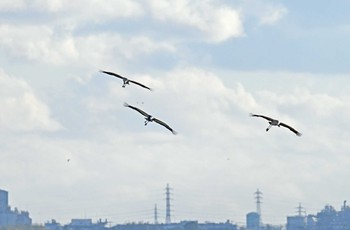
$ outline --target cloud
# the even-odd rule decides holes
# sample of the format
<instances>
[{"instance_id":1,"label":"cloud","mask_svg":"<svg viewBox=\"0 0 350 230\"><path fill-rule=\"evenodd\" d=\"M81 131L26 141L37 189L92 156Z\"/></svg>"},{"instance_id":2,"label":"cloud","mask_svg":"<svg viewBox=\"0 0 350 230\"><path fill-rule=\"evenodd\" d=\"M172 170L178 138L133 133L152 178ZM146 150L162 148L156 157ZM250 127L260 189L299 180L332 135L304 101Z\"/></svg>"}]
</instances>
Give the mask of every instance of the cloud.
<instances>
[{"instance_id":1,"label":"cloud","mask_svg":"<svg viewBox=\"0 0 350 230\"><path fill-rule=\"evenodd\" d=\"M130 60L134 60L144 55L149 55L158 52L163 52L172 53L176 52L176 47L170 43L159 41L155 41L145 36L124 36L112 33L104 33L92 35L73 36L71 32L57 34L51 27L45 26L38 26L24 25L20 26L12 25L0 25L0 46L14 57L21 57L32 60L59 65L65 65L69 63L74 63L78 65L82 65L82 63L93 63L97 66L106 65L103 63L109 63L116 59Z\"/></svg>"},{"instance_id":2,"label":"cloud","mask_svg":"<svg viewBox=\"0 0 350 230\"><path fill-rule=\"evenodd\" d=\"M258 0L246 0L248 1L243 1L240 5L242 16L247 21L253 18L257 19L257 24L262 26L265 25L273 25L280 21L288 12L288 10L284 5L280 4L275 4L270 2Z\"/></svg>"},{"instance_id":3,"label":"cloud","mask_svg":"<svg viewBox=\"0 0 350 230\"><path fill-rule=\"evenodd\" d=\"M166 74L161 80L162 84L158 84L162 86L155 91L159 94L164 94L163 98L167 98L167 101L158 102L160 109L162 104L167 105L171 107L173 111L184 111L177 115L175 120L182 119L184 120L179 123L185 122L187 124L182 127L192 127L195 132L202 130L210 130L213 132L219 127L224 126L229 127L226 122L229 118L223 115L224 111L236 110L235 105L245 108L250 106L249 103L254 104L254 101L248 93L244 89L242 85L238 85L236 90L230 89L225 86L219 77L212 73L200 69L192 68L187 68L183 69L176 69ZM212 123L212 127L208 129L207 125L211 125Z\"/></svg>"},{"instance_id":4,"label":"cloud","mask_svg":"<svg viewBox=\"0 0 350 230\"><path fill-rule=\"evenodd\" d=\"M3 12L10 11L14 11L22 9L25 5L25 1L23 0L4 0L0 2L0 13L1 11Z\"/></svg>"},{"instance_id":5,"label":"cloud","mask_svg":"<svg viewBox=\"0 0 350 230\"><path fill-rule=\"evenodd\" d=\"M288 12L288 11L285 7L281 7L272 7L265 10L262 15L260 20L260 24L263 25L272 25L276 23L282 19Z\"/></svg>"},{"instance_id":6,"label":"cloud","mask_svg":"<svg viewBox=\"0 0 350 230\"><path fill-rule=\"evenodd\" d=\"M63 0L56 0L46 1L42 0L24 1L17 0L13 1L5 1L0 2L0 9L5 10L18 12L23 11L35 12L44 15L48 12L55 17L48 17L59 19L55 22L66 24L71 23L73 27L81 23L99 23L120 18L138 17L143 14L143 10L141 6L137 1L127 0L110 1L104 0L99 1L89 0L84 1L82 0L73 1Z\"/></svg>"},{"instance_id":7,"label":"cloud","mask_svg":"<svg viewBox=\"0 0 350 230\"><path fill-rule=\"evenodd\" d=\"M222 42L235 37L243 36L243 27L239 12L232 8L222 5L218 6L211 1L194 1L182 0L174 2L171 2L163 0L159 1L151 0L150 2L152 14L154 18L161 21L173 23L187 26L190 28L195 28L200 34L194 36L198 38L204 36L206 41L216 43Z\"/></svg>"},{"instance_id":8,"label":"cloud","mask_svg":"<svg viewBox=\"0 0 350 230\"><path fill-rule=\"evenodd\" d=\"M147 37L143 36L122 36L117 34L111 33L100 33L102 34L84 36L76 38L76 46L80 55L79 56L88 63L95 63L101 66L112 65L117 60L121 61L119 62L133 61L143 56L146 56L160 52L172 53L176 51L176 47L171 44L165 42L153 40Z\"/></svg>"},{"instance_id":9,"label":"cloud","mask_svg":"<svg viewBox=\"0 0 350 230\"><path fill-rule=\"evenodd\" d=\"M48 107L36 97L33 91L25 81L8 76L2 71L0 73L0 85L3 90L0 93L1 98L0 101L0 106L2 109L0 116L0 124L8 130L17 131L55 131L62 128L60 124L52 118Z\"/></svg>"},{"instance_id":10,"label":"cloud","mask_svg":"<svg viewBox=\"0 0 350 230\"><path fill-rule=\"evenodd\" d=\"M74 46L74 42L72 38L66 36L56 37L54 31L51 27L46 26L24 25L0 25L0 45L14 57L23 57L29 60L37 60L49 63L60 64L64 63L77 57L77 51Z\"/></svg>"}]
</instances>

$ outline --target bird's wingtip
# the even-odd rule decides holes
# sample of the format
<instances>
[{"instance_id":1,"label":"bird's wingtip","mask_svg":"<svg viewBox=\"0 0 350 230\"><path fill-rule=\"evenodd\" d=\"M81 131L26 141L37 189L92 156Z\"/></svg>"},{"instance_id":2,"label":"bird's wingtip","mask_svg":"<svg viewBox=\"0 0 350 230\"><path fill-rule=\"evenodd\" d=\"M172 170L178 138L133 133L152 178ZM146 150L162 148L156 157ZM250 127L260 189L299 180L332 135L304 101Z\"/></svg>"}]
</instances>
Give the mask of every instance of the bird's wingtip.
<instances>
[{"instance_id":1,"label":"bird's wingtip","mask_svg":"<svg viewBox=\"0 0 350 230\"><path fill-rule=\"evenodd\" d=\"M253 116L254 114L253 113L249 113L249 116Z\"/></svg>"},{"instance_id":2,"label":"bird's wingtip","mask_svg":"<svg viewBox=\"0 0 350 230\"><path fill-rule=\"evenodd\" d=\"M179 133L173 130L172 132L175 136L176 135Z\"/></svg>"},{"instance_id":3,"label":"bird's wingtip","mask_svg":"<svg viewBox=\"0 0 350 230\"><path fill-rule=\"evenodd\" d=\"M300 132L296 133L297 136L302 136L302 133L298 133Z\"/></svg>"},{"instance_id":4,"label":"bird's wingtip","mask_svg":"<svg viewBox=\"0 0 350 230\"><path fill-rule=\"evenodd\" d=\"M125 101L123 105L126 107L128 107L130 105L127 103Z\"/></svg>"}]
</instances>

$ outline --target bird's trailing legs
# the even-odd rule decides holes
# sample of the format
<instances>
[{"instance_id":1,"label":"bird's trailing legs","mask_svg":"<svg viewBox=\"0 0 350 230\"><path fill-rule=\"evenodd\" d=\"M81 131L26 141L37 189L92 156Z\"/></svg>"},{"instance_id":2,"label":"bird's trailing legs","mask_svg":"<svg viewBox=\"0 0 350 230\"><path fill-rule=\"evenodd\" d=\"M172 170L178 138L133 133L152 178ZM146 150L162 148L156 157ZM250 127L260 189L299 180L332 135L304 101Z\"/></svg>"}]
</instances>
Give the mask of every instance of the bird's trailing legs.
<instances>
[{"instance_id":1,"label":"bird's trailing legs","mask_svg":"<svg viewBox=\"0 0 350 230\"><path fill-rule=\"evenodd\" d=\"M127 84L128 86L130 81L127 79L123 79L123 84L122 86L124 89Z\"/></svg>"},{"instance_id":2,"label":"bird's trailing legs","mask_svg":"<svg viewBox=\"0 0 350 230\"><path fill-rule=\"evenodd\" d=\"M266 128L266 132L270 130L269 129L273 126L271 124Z\"/></svg>"}]
</instances>

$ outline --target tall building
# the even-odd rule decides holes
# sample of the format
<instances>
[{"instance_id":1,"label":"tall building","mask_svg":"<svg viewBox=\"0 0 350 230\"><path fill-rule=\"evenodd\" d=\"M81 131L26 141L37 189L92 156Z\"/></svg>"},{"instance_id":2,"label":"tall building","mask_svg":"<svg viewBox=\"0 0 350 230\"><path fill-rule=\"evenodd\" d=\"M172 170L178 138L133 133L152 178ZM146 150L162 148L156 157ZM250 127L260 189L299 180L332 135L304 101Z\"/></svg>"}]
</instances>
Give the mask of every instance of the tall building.
<instances>
[{"instance_id":1,"label":"tall building","mask_svg":"<svg viewBox=\"0 0 350 230\"><path fill-rule=\"evenodd\" d=\"M5 227L23 225L30 225L32 224L32 220L29 216L29 212L22 211L18 211L16 207L13 211L8 204L8 192L3 190L0 190L0 227Z\"/></svg>"},{"instance_id":2,"label":"tall building","mask_svg":"<svg viewBox=\"0 0 350 230\"><path fill-rule=\"evenodd\" d=\"M6 212L8 209L8 192L0 189L0 213Z\"/></svg>"}]
</instances>

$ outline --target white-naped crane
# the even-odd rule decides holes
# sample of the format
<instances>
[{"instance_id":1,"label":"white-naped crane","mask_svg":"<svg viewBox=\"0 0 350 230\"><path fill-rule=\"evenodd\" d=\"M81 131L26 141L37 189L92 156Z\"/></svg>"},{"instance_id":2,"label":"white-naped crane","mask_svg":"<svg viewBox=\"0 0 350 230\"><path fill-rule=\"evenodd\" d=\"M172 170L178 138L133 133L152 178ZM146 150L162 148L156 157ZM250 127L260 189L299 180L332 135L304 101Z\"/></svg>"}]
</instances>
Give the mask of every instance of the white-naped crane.
<instances>
[{"instance_id":1,"label":"white-naped crane","mask_svg":"<svg viewBox=\"0 0 350 230\"><path fill-rule=\"evenodd\" d=\"M146 125L150 122L154 122L153 121L163 126L169 130L175 135L178 133L174 130L168 125L164 122L152 116L140 109L136 107L130 105L126 103L123 104L125 105L123 106L128 107L134 110L135 110L140 113L144 116L145 120L144 124Z\"/></svg>"},{"instance_id":2,"label":"white-naped crane","mask_svg":"<svg viewBox=\"0 0 350 230\"><path fill-rule=\"evenodd\" d=\"M250 113L250 116L255 117L260 117L265 119L268 120L269 125L266 129L266 131L270 131L269 130L272 126L276 126L281 127L279 126L285 127L287 128L298 136L301 136L302 134L292 127L284 123L280 122L281 121L262 115L261 115Z\"/></svg>"},{"instance_id":3,"label":"white-naped crane","mask_svg":"<svg viewBox=\"0 0 350 230\"><path fill-rule=\"evenodd\" d=\"M133 80L127 78L113 72L106 71L100 70L100 72L113 76L119 78L123 80L123 84L122 87L125 88L125 86L131 84L129 83L133 83L140 86L144 88L152 91L153 90L145 85Z\"/></svg>"}]
</instances>

